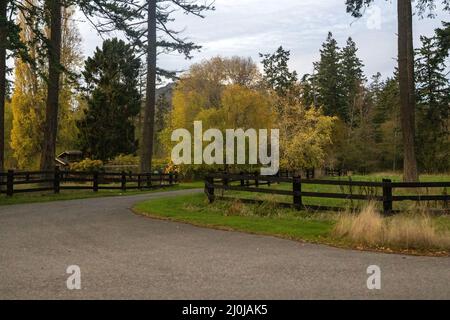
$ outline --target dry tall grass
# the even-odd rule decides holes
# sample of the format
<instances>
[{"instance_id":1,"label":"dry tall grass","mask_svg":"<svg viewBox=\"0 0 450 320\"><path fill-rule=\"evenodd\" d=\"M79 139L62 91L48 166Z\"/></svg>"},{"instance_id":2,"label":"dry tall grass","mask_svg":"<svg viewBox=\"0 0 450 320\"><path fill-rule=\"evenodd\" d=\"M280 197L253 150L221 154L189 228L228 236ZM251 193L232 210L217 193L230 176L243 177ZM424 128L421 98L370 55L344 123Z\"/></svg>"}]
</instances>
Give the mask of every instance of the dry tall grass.
<instances>
[{"instance_id":1,"label":"dry tall grass","mask_svg":"<svg viewBox=\"0 0 450 320\"><path fill-rule=\"evenodd\" d=\"M357 244L398 248L405 249L427 249L450 250L450 234L444 231L440 232L437 230L432 218L424 212L416 214L402 214L391 217L383 217L379 212L374 204L370 203L358 213L345 213L340 216L333 231L335 237L347 239Z\"/></svg>"}]
</instances>

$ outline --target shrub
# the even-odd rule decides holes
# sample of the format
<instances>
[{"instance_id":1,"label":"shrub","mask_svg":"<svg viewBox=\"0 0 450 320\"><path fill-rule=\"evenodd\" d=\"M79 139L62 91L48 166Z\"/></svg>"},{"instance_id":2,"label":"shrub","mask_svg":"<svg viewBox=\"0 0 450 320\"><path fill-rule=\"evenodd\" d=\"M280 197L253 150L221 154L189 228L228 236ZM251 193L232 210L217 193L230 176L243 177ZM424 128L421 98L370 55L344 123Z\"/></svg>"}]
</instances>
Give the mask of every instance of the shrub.
<instances>
[{"instance_id":1,"label":"shrub","mask_svg":"<svg viewBox=\"0 0 450 320\"><path fill-rule=\"evenodd\" d=\"M79 162L73 163L70 166L70 170L75 171L83 171L87 172L98 171L102 171L104 167L103 162L100 160L94 160L87 158Z\"/></svg>"},{"instance_id":2,"label":"shrub","mask_svg":"<svg viewBox=\"0 0 450 320\"><path fill-rule=\"evenodd\" d=\"M108 162L108 165L139 165L139 157L134 155L127 155L121 154L117 156L112 160Z\"/></svg>"}]
</instances>

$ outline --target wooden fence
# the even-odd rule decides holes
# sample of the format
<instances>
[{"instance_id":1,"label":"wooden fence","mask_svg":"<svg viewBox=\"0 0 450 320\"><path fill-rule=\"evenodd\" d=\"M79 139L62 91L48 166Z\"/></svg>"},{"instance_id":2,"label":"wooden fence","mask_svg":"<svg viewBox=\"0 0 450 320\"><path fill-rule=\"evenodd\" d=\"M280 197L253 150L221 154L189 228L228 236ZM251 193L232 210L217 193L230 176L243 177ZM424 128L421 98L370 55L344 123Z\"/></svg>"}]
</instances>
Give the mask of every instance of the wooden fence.
<instances>
[{"instance_id":1,"label":"wooden fence","mask_svg":"<svg viewBox=\"0 0 450 320\"><path fill-rule=\"evenodd\" d=\"M12 196L17 193L21 193L51 191L58 193L62 190L91 190L95 192L102 190L120 190L125 191L131 189L139 190L148 189L160 188L174 185L178 183L178 174L141 174L121 172L89 172L61 171L57 168L53 171L18 171L10 170L7 172L0 172L0 191L8 196Z\"/></svg>"},{"instance_id":2,"label":"wooden fence","mask_svg":"<svg viewBox=\"0 0 450 320\"><path fill-rule=\"evenodd\" d=\"M325 180L303 179L300 177L288 177L266 176L242 174L233 174L219 173L207 175L205 179L205 191L210 202L214 202L216 189L223 190L241 191L289 196L293 198L291 203L280 203L280 205L301 209L343 210L343 207L330 207L318 205L303 205L303 197L351 200L366 200L382 202L384 214L389 215L395 212L393 209L393 202L408 201L406 200L419 202L424 201L442 201L446 209L450 196L446 193L446 188L450 187L450 182L423 182L413 183L393 182L389 179L385 179L381 182L330 180ZM356 194L352 192L346 193L335 193L302 191L302 186L307 185L326 185L331 186L348 187L351 191L353 187L357 187L361 190L365 190L365 194L360 193ZM393 190L400 188L405 189L428 188L445 188L443 194L407 195L393 195ZM280 183L287 183L291 185L291 190L276 189L270 188L271 184L278 184ZM257 200L245 199L240 199L247 202L257 202ZM264 184L269 186L265 188L260 188Z\"/></svg>"}]
</instances>

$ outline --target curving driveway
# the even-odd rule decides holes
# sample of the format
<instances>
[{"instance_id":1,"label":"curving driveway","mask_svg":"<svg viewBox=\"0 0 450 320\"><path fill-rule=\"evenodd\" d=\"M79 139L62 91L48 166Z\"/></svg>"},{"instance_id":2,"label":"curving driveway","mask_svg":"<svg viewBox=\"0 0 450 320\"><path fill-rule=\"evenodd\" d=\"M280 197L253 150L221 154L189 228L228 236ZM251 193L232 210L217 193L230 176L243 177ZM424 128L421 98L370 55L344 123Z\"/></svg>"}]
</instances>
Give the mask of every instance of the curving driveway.
<instances>
[{"instance_id":1,"label":"curving driveway","mask_svg":"<svg viewBox=\"0 0 450 320\"><path fill-rule=\"evenodd\" d=\"M108 299L112 298L167 299L305 299L328 298L335 299L388 298L450 299L450 258L413 257L343 250L320 245L306 244L264 236L199 228L189 225L151 219L135 215L129 209L135 202L156 197L191 193L199 190L185 190L124 197L102 198L7 206L0 207L0 299ZM82 289L69 291L66 287L66 268L70 265L80 265ZM366 284L367 277L366 270L369 265L378 265L381 269L382 289L373 291L368 290Z\"/></svg>"}]
</instances>

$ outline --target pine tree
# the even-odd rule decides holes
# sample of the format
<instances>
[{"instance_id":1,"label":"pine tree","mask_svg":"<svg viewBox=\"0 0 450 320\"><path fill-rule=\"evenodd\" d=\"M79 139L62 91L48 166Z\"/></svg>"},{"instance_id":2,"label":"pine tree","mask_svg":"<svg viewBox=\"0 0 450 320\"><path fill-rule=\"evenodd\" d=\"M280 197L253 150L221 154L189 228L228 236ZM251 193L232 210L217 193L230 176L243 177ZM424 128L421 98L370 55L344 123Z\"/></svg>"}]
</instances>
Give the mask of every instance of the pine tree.
<instances>
[{"instance_id":1,"label":"pine tree","mask_svg":"<svg viewBox=\"0 0 450 320\"><path fill-rule=\"evenodd\" d=\"M318 104L323 106L325 115L334 116L338 116L345 121L349 119L348 115L349 115L345 102L345 96L343 90L342 81L341 54L338 45L331 32L329 32L326 42L322 45L322 49L320 51L320 60L315 66L317 73L315 77L315 81L317 85L318 99Z\"/></svg>"},{"instance_id":2,"label":"pine tree","mask_svg":"<svg viewBox=\"0 0 450 320\"><path fill-rule=\"evenodd\" d=\"M103 42L102 49L97 48L93 57L87 59L83 73L88 91L87 101L88 105L83 119L78 122L80 133L80 146L87 155L95 159L108 160L120 154L131 154L136 152L137 146L135 135L134 120L139 113L141 100L138 88L138 79L140 64L140 60L136 57L132 47L121 40L115 38Z\"/></svg>"}]
</instances>

